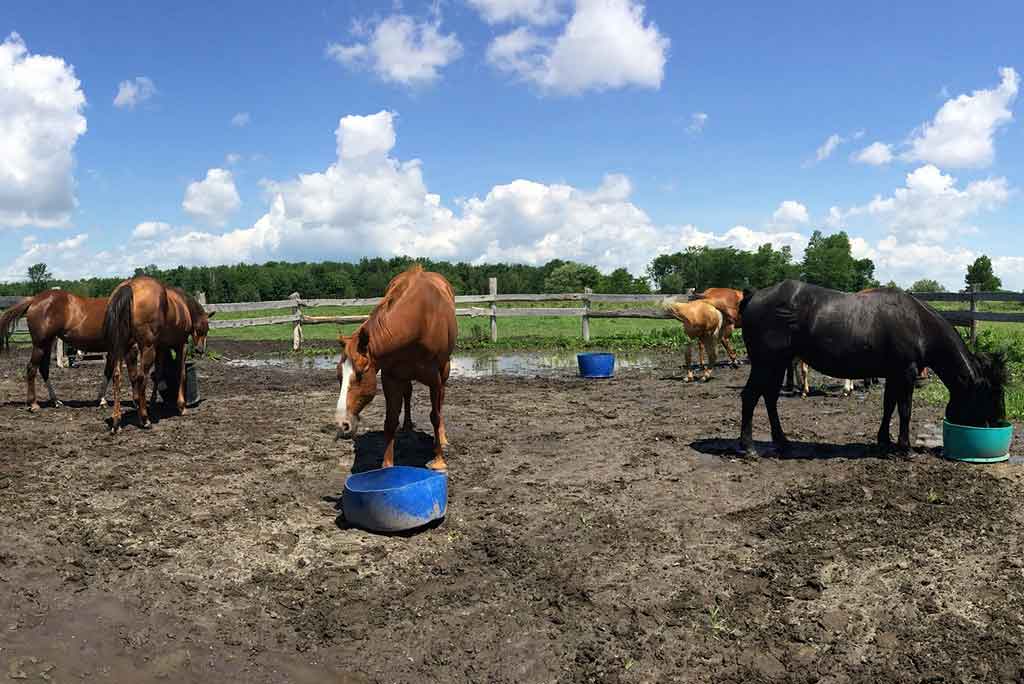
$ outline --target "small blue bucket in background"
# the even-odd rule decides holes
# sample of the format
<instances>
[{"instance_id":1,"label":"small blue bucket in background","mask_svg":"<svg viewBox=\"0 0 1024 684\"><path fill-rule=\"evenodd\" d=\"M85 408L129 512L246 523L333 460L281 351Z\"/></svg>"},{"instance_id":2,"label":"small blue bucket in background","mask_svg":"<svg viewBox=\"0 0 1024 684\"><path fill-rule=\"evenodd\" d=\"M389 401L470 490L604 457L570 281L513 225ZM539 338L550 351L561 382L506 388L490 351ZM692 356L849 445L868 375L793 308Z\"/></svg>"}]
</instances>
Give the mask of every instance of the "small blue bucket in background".
<instances>
[{"instance_id":1,"label":"small blue bucket in background","mask_svg":"<svg viewBox=\"0 0 1024 684\"><path fill-rule=\"evenodd\" d=\"M613 353L608 353L590 352L592 353L578 353L577 357L580 375L585 378L609 378L613 376L614 372L615 357Z\"/></svg>"}]
</instances>

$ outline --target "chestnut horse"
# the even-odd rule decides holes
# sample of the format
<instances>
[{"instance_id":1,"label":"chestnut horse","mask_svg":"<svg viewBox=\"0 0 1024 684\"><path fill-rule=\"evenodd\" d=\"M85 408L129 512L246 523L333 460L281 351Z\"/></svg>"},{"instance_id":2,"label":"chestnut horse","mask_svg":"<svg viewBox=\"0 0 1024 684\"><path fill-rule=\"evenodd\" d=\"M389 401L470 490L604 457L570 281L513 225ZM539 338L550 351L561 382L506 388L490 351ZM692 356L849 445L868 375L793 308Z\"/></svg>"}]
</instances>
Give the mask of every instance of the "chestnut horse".
<instances>
[{"instance_id":1,"label":"chestnut horse","mask_svg":"<svg viewBox=\"0 0 1024 684\"><path fill-rule=\"evenodd\" d=\"M699 360L703 372L702 381L710 380L712 373L711 369L717 361L717 345L724 323L724 314L707 301L682 301L672 298L668 298L662 301L662 308L683 324L684 332L691 341L687 343L685 353L687 370L686 383L694 380L692 365L692 340L697 340ZM710 366L704 364L704 350L707 350Z\"/></svg>"},{"instance_id":2,"label":"chestnut horse","mask_svg":"<svg viewBox=\"0 0 1024 684\"><path fill-rule=\"evenodd\" d=\"M720 334L720 341L734 367L738 365L737 356L731 345L731 338L734 330L742 328L742 320L740 310L740 304L743 298L743 291L729 288L708 288L702 292L692 295L692 299L705 301L709 303L721 312L723 316L723 324Z\"/></svg>"},{"instance_id":3,"label":"chestnut horse","mask_svg":"<svg viewBox=\"0 0 1024 684\"><path fill-rule=\"evenodd\" d=\"M27 400L31 411L38 411L40 407L36 398L35 381L37 370L45 382L53 406L58 407L63 405L58 398L49 377L52 348L55 339L60 338L77 349L87 352L102 352L107 351L102 327L108 298L85 298L63 290L49 289L29 298L6 310L0 318L0 350L10 350L10 338L19 319L25 317L33 347L31 357L26 370ZM109 361L97 399L101 407L106 405L105 396L111 375Z\"/></svg>"},{"instance_id":4,"label":"chestnut horse","mask_svg":"<svg viewBox=\"0 0 1024 684\"><path fill-rule=\"evenodd\" d=\"M416 265L390 281L381 301L362 325L350 336L339 337L342 347L336 373L341 387L336 408L336 419L339 436L352 438L357 433L360 413L373 399L377 391L376 374L380 371L386 403L384 468L393 466L395 437L404 398L406 405L406 421L409 426L408 398L411 394L411 382L415 380L429 387L431 399L431 420L435 434L433 459L426 466L431 469L447 470L444 453L448 443L442 411L446 385L450 371L450 359L457 337L454 294L449 282L439 274L425 271Z\"/></svg>"},{"instance_id":5,"label":"chestnut horse","mask_svg":"<svg viewBox=\"0 0 1024 684\"><path fill-rule=\"evenodd\" d=\"M746 453L753 452L752 423L754 409L760 398L764 397L774 443L782 450L789 445L778 417L777 400L787 366L797 356L829 376L847 378L886 377L882 419L878 434L879 445L886 449L891 446L890 420L898 404L900 422L897 446L902 452L910 449L909 429L913 394L920 368L931 367L951 392L945 415L951 423L984 427L999 425L1005 418L1004 388L1008 380L1005 358L999 354L971 354L957 331L935 310L901 290L880 288L851 295L789 279L772 287L745 294L740 310L744 320L744 337L751 363L750 375L742 393L742 418L740 448Z\"/></svg>"},{"instance_id":6,"label":"chestnut horse","mask_svg":"<svg viewBox=\"0 0 1024 684\"><path fill-rule=\"evenodd\" d=\"M121 428L121 405L120 396L121 362L126 362L138 412L140 427L150 427L146 394L146 384L150 369L158 359L163 363L168 349L175 352L179 368L177 402L178 412L183 415L187 413L185 405L185 351L190 335L198 352L204 353L210 317L199 302L178 288L170 287L148 276L138 276L118 284L108 302L103 328L108 350L108 359L113 369L114 403L111 432L116 434Z\"/></svg>"}]
</instances>

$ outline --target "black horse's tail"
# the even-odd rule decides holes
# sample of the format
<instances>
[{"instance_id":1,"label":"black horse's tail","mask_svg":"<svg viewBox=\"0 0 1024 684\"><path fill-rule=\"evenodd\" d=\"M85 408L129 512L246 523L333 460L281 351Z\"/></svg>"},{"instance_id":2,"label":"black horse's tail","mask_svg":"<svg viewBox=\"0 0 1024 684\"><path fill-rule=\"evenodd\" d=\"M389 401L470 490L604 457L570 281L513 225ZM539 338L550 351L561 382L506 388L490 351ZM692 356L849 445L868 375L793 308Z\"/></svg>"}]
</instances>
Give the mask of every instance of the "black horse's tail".
<instances>
[{"instance_id":1,"label":"black horse's tail","mask_svg":"<svg viewBox=\"0 0 1024 684\"><path fill-rule=\"evenodd\" d=\"M7 309L0 317L0 351L10 351L10 339L14 332L17 321L25 315L34 299L30 297L17 304Z\"/></svg>"},{"instance_id":2,"label":"black horse's tail","mask_svg":"<svg viewBox=\"0 0 1024 684\"><path fill-rule=\"evenodd\" d=\"M115 364L119 363L126 353L131 340L132 324L133 292L130 283L123 285L114 292L109 301L106 310L103 326L103 333L107 351Z\"/></svg>"}]
</instances>

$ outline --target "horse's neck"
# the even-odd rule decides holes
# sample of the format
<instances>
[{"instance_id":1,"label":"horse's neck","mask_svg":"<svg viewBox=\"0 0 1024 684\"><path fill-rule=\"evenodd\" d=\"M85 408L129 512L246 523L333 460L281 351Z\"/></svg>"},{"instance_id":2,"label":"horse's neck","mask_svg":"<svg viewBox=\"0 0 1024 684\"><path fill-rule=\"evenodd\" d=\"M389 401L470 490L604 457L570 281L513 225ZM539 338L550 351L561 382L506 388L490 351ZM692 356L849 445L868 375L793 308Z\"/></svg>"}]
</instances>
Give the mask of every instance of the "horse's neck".
<instances>
[{"instance_id":1,"label":"horse's neck","mask_svg":"<svg viewBox=\"0 0 1024 684\"><path fill-rule=\"evenodd\" d=\"M928 367L932 368L946 387L952 392L962 391L977 383L978 379L978 374L967 348L959 338L959 334L954 331L955 339L947 335L938 336L930 342L931 349L926 360Z\"/></svg>"}]
</instances>

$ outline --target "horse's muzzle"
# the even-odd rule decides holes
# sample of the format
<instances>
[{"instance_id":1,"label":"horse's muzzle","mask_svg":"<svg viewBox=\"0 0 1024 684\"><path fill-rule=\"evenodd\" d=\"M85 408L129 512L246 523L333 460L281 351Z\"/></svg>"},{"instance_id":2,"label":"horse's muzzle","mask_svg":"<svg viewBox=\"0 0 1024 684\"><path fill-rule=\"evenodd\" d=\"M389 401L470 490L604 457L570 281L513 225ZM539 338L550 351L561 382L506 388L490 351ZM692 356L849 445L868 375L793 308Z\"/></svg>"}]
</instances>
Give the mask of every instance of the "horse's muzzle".
<instances>
[{"instance_id":1,"label":"horse's muzzle","mask_svg":"<svg viewBox=\"0 0 1024 684\"><path fill-rule=\"evenodd\" d=\"M359 418L352 416L346 416L336 418L337 428L337 437L348 439L354 438L358 430Z\"/></svg>"}]
</instances>

